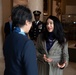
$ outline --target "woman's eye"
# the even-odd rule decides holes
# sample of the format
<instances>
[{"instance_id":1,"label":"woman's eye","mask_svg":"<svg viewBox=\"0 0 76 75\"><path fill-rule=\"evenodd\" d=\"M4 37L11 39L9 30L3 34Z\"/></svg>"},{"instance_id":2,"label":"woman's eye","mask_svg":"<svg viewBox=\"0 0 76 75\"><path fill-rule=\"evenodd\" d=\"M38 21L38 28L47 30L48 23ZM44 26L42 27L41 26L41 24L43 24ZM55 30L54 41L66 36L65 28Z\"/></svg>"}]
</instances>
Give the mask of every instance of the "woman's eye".
<instances>
[{"instance_id":1,"label":"woman's eye","mask_svg":"<svg viewBox=\"0 0 76 75\"><path fill-rule=\"evenodd\" d=\"M53 24L51 21L50 24Z\"/></svg>"}]
</instances>

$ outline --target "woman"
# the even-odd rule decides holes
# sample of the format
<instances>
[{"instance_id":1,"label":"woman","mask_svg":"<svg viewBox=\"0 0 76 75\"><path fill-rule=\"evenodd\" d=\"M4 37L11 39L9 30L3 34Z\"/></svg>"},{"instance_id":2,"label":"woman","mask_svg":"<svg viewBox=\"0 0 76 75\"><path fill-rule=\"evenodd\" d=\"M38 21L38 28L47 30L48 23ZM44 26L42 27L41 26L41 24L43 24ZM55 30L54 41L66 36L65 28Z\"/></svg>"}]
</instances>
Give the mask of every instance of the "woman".
<instances>
[{"instance_id":1,"label":"woman","mask_svg":"<svg viewBox=\"0 0 76 75\"><path fill-rule=\"evenodd\" d=\"M27 34L29 31L32 25L32 15L30 9L25 7L25 6L20 5L15 7L14 7L12 11L12 20L15 27L12 33L7 36L4 43L3 47L3 51L5 60L5 68L4 75L38 75L37 65L36 54L36 50L34 46L34 44L29 38L28 40Z\"/></svg>"},{"instance_id":2,"label":"woman","mask_svg":"<svg viewBox=\"0 0 76 75\"><path fill-rule=\"evenodd\" d=\"M58 18L54 16L50 16L46 19L46 23L45 32L44 30L43 34L40 35L37 40L37 49L43 56L43 60L49 64L49 75L63 75L63 70L62 69L66 67L68 64L68 57L69 59L68 52L68 44L64 36L62 25Z\"/></svg>"}]
</instances>

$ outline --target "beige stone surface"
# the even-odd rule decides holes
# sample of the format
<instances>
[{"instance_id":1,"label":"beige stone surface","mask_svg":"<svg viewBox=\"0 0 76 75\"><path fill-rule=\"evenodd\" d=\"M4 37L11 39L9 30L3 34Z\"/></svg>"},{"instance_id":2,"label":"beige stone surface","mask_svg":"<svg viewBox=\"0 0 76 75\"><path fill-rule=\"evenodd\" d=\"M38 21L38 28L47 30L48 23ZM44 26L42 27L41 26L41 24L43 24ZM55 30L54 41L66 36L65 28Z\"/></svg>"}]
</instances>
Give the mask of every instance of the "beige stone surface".
<instances>
[{"instance_id":1,"label":"beige stone surface","mask_svg":"<svg viewBox=\"0 0 76 75\"><path fill-rule=\"evenodd\" d=\"M28 0L13 0L13 6L18 5L18 4L21 5L27 5L28 4Z\"/></svg>"}]
</instances>

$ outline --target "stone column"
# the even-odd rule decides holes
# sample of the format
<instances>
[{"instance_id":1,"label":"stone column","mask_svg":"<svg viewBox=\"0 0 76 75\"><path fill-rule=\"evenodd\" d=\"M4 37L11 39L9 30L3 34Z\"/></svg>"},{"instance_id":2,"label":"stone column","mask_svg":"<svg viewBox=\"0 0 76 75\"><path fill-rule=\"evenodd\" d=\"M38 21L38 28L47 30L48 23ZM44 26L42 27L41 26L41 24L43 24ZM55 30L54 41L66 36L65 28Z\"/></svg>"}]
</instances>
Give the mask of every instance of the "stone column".
<instances>
[{"instance_id":1,"label":"stone column","mask_svg":"<svg viewBox=\"0 0 76 75\"><path fill-rule=\"evenodd\" d=\"M1 59L3 55L2 48L3 43L2 42L2 0L0 0L0 59Z\"/></svg>"},{"instance_id":2,"label":"stone column","mask_svg":"<svg viewBox=\"0 0 76 75\"><path fill-rule=\"evenodd\" d=\"M0 58L3 58L3 48L4 36L4 25L7 20L8 22L8 18L11 13L11 0L8 0L8 3L7 0L0 0Z\"/></svg>"},{"instance_id":3,"label":"stone column","mask_svg":"<svg viewBox=\"0 0 76 75\"><path fill-rule=\"evenodd\" d=\"M33 13L34 10L38 10L41 11L40 21L41 19L43 22L43 0L28 0L28 6L31 10ZM34 21L34 16L33 19Z\"/></svg>"},{"instance_id":4,"label":"stone column","mask_svg":"<svg viewBox=\"0 0 76 75\"><path fill-rule=\"evenodd\" d=\"M28 1L29 0L13 0L13 6L18 5L26 5L27 7Z\"/></svg>"}]
</instances>

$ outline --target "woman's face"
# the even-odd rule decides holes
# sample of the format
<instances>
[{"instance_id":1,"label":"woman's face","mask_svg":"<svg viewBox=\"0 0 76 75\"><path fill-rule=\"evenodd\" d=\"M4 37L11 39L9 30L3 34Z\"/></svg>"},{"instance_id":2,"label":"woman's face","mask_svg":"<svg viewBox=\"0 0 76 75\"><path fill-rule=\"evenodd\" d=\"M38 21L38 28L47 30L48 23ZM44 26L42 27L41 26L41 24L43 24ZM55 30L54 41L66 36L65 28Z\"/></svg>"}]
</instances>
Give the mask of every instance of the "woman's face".
<instances>
[{"instance_id":1,"label":"woman's face","mask_svg":"<svg viewBox=\"0 0 76 75\"><path fill-rule=\"evenodd\" d=\"M53 32L54 28L54 24L53 20L49 19L47 21L46 27L48 31L49 32Z\"/></svg>"}]
</instances>

